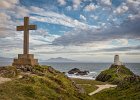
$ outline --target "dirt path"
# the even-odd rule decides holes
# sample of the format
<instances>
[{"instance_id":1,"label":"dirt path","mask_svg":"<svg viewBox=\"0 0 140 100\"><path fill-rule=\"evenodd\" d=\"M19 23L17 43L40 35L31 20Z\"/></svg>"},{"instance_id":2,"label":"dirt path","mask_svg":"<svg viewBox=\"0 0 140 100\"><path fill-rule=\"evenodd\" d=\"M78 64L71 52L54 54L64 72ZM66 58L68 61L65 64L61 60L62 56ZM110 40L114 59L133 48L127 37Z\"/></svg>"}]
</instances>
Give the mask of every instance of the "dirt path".
<instances>
[{"instance_id":1,"label":"dirt path","mask_svg":"<svg viewBox=\"0 0 140 100\"><path fill-rule=\"evenodd\" d=\"M11 81L11 79L10 78L6 78L0 77L0 84L5 83L3 82Z\"/></svg>"},{"instance_id":2,"label":"dirt path","mask_svg":"<svg viewBox=\"0 0 140 100\"><path fill-rule=\"evenodd\" d=\"M101 91L102 90L113 87L116 87L118 85L113 85L107 84L105 85L95 85L99 88L98 89L88 94L89 96L90 94L90 96L95 94Z\"/></svg>"}]
</instances>

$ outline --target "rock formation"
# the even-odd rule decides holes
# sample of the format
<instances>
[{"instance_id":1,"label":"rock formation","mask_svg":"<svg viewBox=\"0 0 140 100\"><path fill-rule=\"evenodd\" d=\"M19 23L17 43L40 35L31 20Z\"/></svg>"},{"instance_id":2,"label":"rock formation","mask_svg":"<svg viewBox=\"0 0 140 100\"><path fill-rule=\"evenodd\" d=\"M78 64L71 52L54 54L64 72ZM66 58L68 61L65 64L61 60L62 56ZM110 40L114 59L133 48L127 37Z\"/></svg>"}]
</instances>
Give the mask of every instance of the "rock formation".
<instances>
[{"instance_id":1,"label":"rock formation","mask_svg":"<svg viewBox=\"0 0 140 100\"><path fill-rule=\"evenodd\" d=\"M86 75L90 72L88 71L81 71L77 68L73 68L75 69L70 69L72 70L68 71L68 75L69 74L82 75Z\"/></svg>"}]
</instances>

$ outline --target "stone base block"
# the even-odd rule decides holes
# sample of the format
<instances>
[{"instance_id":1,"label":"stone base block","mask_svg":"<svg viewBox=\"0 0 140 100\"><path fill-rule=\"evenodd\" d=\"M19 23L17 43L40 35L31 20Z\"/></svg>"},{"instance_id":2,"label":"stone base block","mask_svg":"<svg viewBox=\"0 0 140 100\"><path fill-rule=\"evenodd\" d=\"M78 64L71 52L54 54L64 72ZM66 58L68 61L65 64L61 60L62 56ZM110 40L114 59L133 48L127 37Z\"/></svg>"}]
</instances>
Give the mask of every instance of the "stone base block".
<instances>
[{"instance_id":1,"label":"stone base block","mask_svg":"<svg viewBox=\"0 0 140 100\"><path fill-rule=\"evenodd\" d=\"M32 54L18 54L18 58L16 60L15 58L12 64L14 67L14 65L18 66L23 65L31 65L29 66L39 65L38 60L39 59L34 59L34 55Z\"/></svg>"}]
</instances>

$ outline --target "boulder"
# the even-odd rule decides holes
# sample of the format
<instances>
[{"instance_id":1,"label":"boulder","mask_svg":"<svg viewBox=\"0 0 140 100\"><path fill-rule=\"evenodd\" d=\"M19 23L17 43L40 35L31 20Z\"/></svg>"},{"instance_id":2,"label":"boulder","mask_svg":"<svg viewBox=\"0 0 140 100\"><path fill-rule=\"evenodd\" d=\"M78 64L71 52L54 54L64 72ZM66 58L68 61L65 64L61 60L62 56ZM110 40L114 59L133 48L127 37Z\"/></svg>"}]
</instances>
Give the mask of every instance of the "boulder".
<instances>
[{"instance_id":1,"label":"boulder","mask_svg":"<svg viewBox=\"0 0 140 100\"><path fill-rule=\"evenodd\" d=\"M72 70L68 71L68 74L74 74L79 72L81 71L77 68L73 68L75 69L70 69Z\"/></svg>"},{"instance_id":2,"label":"boulder","mask_svg":"<svg viewBox=\"0 0 140 100\"><path fill-rule=\"evenodd\" d=\"M90 72L88 71L81 71L77 68L73 68L75 69L70 69L72 70L68 71L68 75L69 74L82 75L86 75Z\"/></svg>"},{"instance_id":3,"label":"boulder","mask_svg":"<svg viewBox=\"0 0 140 100\"><path fill-rule=\"evenodd\" d=\"M89 71L78 71L80 72L76 73L76 75L88 75Z\"/></svg>"}]
</instances>

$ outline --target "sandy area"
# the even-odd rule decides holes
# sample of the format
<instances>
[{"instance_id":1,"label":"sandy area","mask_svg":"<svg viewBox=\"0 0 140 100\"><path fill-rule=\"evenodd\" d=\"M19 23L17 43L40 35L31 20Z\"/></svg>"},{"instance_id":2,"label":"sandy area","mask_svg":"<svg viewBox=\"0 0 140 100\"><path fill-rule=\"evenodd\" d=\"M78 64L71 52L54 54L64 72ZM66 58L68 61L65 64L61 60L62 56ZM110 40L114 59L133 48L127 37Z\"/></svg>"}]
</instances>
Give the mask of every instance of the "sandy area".
<instances>
[{"instance_id":1,"label":"sandy area","mask_svg":"<svg viewBox=\"0 0 140 100\"><path fill-rule=\"evenodd\" d=\"M116 87L118 85L113 85L108 84L104 85L95 85L99 88L98 89L88 94L90 95L90 96L95 94L101 91L101 90L113 87Z\"/></svg>"},{"instance_id":2,"label":"sandy area","mask_svg":"<svg viewBox=\"0 0 140 100\"><path fill-rule=\"evenodd\" d=\"M3 82L11 81L11 79L10 78L6 78L0 77L0 84L5 83Z\"/></svg>"}]
</instances>

